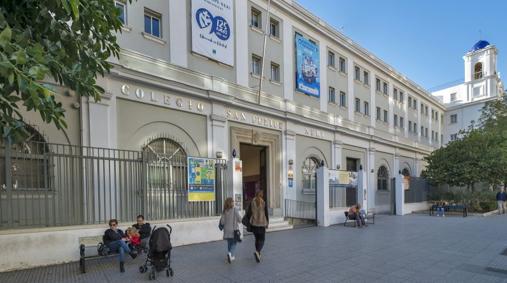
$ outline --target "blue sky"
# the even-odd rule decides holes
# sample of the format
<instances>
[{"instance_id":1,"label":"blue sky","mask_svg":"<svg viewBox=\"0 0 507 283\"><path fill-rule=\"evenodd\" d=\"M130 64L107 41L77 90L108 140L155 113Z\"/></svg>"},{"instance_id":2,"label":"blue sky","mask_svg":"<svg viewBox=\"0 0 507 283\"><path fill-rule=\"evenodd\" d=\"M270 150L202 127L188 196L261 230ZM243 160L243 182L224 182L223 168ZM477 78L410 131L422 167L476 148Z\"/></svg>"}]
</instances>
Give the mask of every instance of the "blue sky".
<instances>
[{"instance_id":1,"label":"blue sky","mask_svg":"<svg viewBox=\"0 0 507 283\"><path fill-rule=\"evenodd\" d=\"M497 47L499 51L497 66L505 85L507 81L507 1L499 0L482 1L458 0L297 0L301 5L336 28L356 42L423 87L429 89L449 83L463 80L464 74L462 57L481 37Z\"/></svg>"}]
</instances>

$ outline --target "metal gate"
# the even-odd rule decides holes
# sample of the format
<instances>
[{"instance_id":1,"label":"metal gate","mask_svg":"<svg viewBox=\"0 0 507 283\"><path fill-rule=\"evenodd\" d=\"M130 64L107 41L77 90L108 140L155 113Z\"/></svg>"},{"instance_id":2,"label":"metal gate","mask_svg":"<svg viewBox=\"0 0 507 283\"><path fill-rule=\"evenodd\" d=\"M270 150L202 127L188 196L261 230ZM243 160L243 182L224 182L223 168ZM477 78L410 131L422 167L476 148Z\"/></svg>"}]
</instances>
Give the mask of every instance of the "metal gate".
<instances>
[{"instance_id":1,"label":"metal gate","mask_svg":"<svg viewBox=\"0 0 507 283\"><path fill-rule=\"evenodd\" d=\"M137 151L55 144L31 141L20 144L12 145L6 142L0 142L0 229L30 227L75 225L104 223L111 218L116 218L122 221L134 221L138 214L143 214L149 220L204 217L218 215L227 191L227 179L226 160L216 159L216 201L200 202L187 202L187 172L186 155L157 155L145 150Z\"/></svg>"}]
</instances>

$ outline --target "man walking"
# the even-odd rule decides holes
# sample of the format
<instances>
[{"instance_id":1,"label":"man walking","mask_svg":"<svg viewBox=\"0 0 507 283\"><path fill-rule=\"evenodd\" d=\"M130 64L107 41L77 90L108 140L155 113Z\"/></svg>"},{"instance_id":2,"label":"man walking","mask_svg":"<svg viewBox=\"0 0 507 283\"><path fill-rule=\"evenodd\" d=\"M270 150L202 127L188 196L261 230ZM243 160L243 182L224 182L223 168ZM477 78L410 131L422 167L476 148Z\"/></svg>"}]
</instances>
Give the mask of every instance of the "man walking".
<instances>
[{"instance_id":1,"label":"man walking","mask_svg":"<svg viewBox=\"0 0 507 283\"><path fill-rule=\"evenodd\" d=\"M505 202L507 198L507 195L504 190L504 187L501 187L500 191L497 193L496 198L498 206L498 214L505 214Z\"/></svg>"}]
</instances>

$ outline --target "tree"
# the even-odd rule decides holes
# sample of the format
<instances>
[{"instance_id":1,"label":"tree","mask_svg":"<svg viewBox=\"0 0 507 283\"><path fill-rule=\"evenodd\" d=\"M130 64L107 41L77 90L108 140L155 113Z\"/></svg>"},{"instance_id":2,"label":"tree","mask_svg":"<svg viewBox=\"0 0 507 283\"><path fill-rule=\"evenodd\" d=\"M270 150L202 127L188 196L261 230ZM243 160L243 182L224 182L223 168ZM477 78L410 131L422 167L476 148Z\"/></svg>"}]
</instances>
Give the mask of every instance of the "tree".
<instances>
[{"instance_id":1,"label":"tree","mask_svg":"<svg viewBox=\"0 0 507 283\"><path fill-rule=\"evenodd\" d=\"M25 134L23 117L20 112L22 107L27 111L38 111L43 121L54 124L59 130L66 129L65 111L53 91L42 83L45 80L51 80L76 92L78 96L89 97L99 100L104 90L96 84L97 73L103 76L113 66L106 60L112 56L119 57L119 47L116 41L116 32L120 31L122 24L118 17L119 13L112 0L44 0L3 0L0 5L0 121L1 125L0 132L4 138L21 138Z\"/></svg>"}]
</instances>

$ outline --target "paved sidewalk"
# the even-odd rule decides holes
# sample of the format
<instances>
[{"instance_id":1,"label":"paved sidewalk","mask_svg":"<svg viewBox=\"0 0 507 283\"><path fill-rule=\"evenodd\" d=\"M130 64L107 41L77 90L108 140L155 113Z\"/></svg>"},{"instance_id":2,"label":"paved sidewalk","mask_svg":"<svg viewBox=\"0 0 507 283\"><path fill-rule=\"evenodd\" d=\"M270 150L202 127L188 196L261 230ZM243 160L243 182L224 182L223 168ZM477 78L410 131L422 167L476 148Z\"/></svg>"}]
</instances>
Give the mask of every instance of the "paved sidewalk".
<instances>
[{"instance_id":1,"label":"paved sidewalk","mask_svg":"<svg viewBox=\"0 0 507 283\"><path fill-rule=\"evenodd\" d=\"M447 217L443 218L415 215L402 217L390 216L379 216L375 225L362 229L337 226L326 228L315 227L278 232L268 234L262 263L256 264L253 255L253 238L249 235L237 249L237 260L231 265L225 263L226 242L217 242L174 248L172 257L175 276L170 279L160 272L156 282L379 282L507 282L507 256L501 254L507 247L507 217L502 216L480 217ZM89 263L87 274L79 274L77 263L4 273L0 273L0 282L94 282L148 282L147 274L139 274L138 267L145 258L128 261L125 274L119 274L117 260L104 259Z\"/></svg>"}]
</instances>

